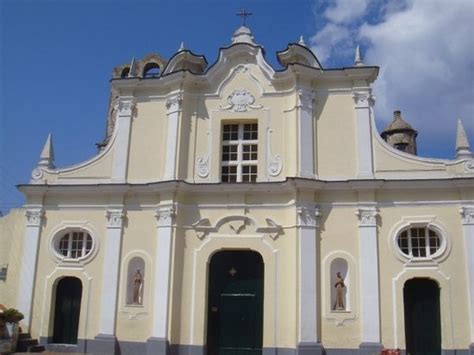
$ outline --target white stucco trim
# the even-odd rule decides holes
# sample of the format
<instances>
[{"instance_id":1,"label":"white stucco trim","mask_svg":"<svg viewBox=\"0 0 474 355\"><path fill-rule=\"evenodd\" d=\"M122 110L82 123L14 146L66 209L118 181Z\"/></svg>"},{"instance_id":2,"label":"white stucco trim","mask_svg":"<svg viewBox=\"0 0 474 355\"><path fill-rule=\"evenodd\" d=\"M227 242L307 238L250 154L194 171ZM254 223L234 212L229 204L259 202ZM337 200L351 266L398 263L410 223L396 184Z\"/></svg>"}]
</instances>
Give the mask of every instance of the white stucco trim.
<instances>
[{"instance_id":1,"label":"white stucco trim","mask_svg":"<svg viewBox=\"0 0 474 355\"><path fill-rule=\"evenodd\" d=\"M437 266L439 262L443 261L450 255L452 240L449 235L446 228L442 224L434 215L424 216L403 216L400 221L391 228L389 235L389 246L396 257L408 267L412 266L417 267L421 265L428 266ZM437 252L429 257L410 257L402 253L398 245L397 239L400 233L409 228L417 228L415 227L429 228L437 232L441 239L441 244Z\"/></svg>"},{"instance_id":2,"label":"white stucco trim","mask_svg":"<svg viewBox=\"0 0 474 355\"><path fill-rule=\"evenodd\" d=\"M207 307L208 303L207 294L207 282L204 284L197 284L196 280L207 280L209 265L212 255L219 251L226 250L252 250L258 252L262 256L265 268L264 285L264 321L263 346L274 348L278 346L278 341L277 332L279 328L277 312L269 311L268 310L278 310L277 283L278 257L279 253L278 249L274 248L271 241L266 236L257 234L241 235L211 235L203 241L200 247L194 250L193 255L193 271L190 320L190 337L191 345L197 345L201 346L206 344L207 336ZM196 329L202 329L204 332L196 332ZM202 259L207 261L201 264Z\"/></svg>"},{"instance_id":3,"label":"white stucco trim","mask_svg":"<svg viewBox=\"0 0 474 355\"><path fill-rule=\"evenodd\" d=\"M95 227L88 221L63 221L52 229L48 238L48 250L53 260L61 266L82 267L93 260L97 254L100 246L100 242ZM90 252L86 255L82 257L74 259L68 259L57 250L57 246L59 239L67 233L73 231L83 231L88 233L92 239L92 247Z\"/></svg>"},{"instance_id":4,"label":"white stucco trim","mask_svg":"<svg viewBox=\"0 0 474 355\"><path fill-rule=\"evenodd\" d=\"M82 288L78 334L78 338L86 338L92 336L92 334L88 334L89 324L89 311L91 294L90 289L91 283L93 278L86 271L75 268L60 267L56 267L52 272L45 277L44 284L43 301L41 315L41 321L39 331L39 337L52 337L54 330L54 319L55 305L54 301L56 296L55 292L56 292L57 283L64 277L75 277L81 280Z\"/></svg>"},{"instance_id":5,"label":"white stucco trim","mask_svg":"<svg viewBox=\"0 0 474 355\"><path fill-rule=\"evenodd\" d=\"M380 343L381 339L380 324L380 307L378 250L377 239L377 226L376 222L377 212L375 208L360 208L357 212L359 219L359 235L360 257L360 277L361 283L360 288L362 328L361 343Z\"/></svg>"},{"instance_id":6,"label":"white stucco trim","mask_svg":"<svg viewBox=\"0 0 474 355\"><path fill-rule=\"evenodd\" d=\"M455 346L454 339L453 313L454 309L453 298L451 286L451 277L443 273L441 270L428 267L420 267L422 268L410 269L405 268L397 275L392 278L393 314L393 333L394 343L393 348L397 348L406 349L405 336L404 303L403 294L403 290L405 282L413 278L427 278L436 281L440 287L441 329L441 333L442 339L441 343L442 349L451 349Z\"/></svg>"},{"instance_id":7,"label":"white stucco trim","mask_svg":"<svg viewBox=\"0 0 474 355\"><path fill-rule=\"evenodd\" d=\"M44 211L42 207L38 207L36 208L29 208L25 211L26 221L26 225L24 239L23 255L21 261L20 279L18 291L17 307L24 314L23 329L30 332L31 330L33 299L38 255L38 250L42 224L44 217Z\"/></svg>"},{"instance_id":8,"label":"white stucco trim","mask_svg":"<svg viewBox=\"0 0 474 355\"><path fill-rule=\"evenodd\" d=\"M462 226L464 238L465 248L466 262L467 276L468 294L469 296L468 307L470 318L470 337L471 343L474 343L474 205L464 205L460 211L462 218Z\"/></svg>"},{"instance_id":9,"label":"white stucco trim","mask_svg":"<svg viewBox=\"0 0 474 355\"><path fill-rule=\"evenodd\" d=\"M111 209L107 211L106 216L108 220L104 244L103 273L102 281L101 304L99 322L99 334L115 335L117 305L119 276L121 249L123 229L123 224L125 216L123 209Z\"/></svg>"}]
</instances>

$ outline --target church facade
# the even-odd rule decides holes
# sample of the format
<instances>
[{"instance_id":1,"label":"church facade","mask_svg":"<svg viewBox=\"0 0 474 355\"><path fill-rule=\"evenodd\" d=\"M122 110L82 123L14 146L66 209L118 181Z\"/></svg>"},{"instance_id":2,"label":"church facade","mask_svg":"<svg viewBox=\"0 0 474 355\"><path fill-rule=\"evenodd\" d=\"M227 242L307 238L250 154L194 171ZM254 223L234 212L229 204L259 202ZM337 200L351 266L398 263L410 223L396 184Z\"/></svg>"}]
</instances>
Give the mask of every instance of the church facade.
<instances>
[{"instance_id":1,"label":"church facade","mask_svg":"<svg viewBox=\"0 0 474 355\"><path fill-rule=\"evenodd\" d=\"M264 51L244 25L235 31L230 45L221 48L214 64L182 47L168 60L154 54L114 69L106 137L96 157L68 168L54 167L53 139L49 136L29 183L18 187L26 197L26 204L0 219L2 251L0 263L9 264L0 283L0 302L19 309L26 316L21 325L49 349L94 353L149 354L356 354L376 354L382 349L400 348L410 354L474 354L474 159L461 123L458 128L456 156L452 161L416 156L416 132L397 111L391 124L380 136L375 126L371 85L378 76L378 67L364 65L358 52L353 67L325 69L302 40L277 53L282 69L276 70L265 60Z\"/></svg>"}]
</instances>

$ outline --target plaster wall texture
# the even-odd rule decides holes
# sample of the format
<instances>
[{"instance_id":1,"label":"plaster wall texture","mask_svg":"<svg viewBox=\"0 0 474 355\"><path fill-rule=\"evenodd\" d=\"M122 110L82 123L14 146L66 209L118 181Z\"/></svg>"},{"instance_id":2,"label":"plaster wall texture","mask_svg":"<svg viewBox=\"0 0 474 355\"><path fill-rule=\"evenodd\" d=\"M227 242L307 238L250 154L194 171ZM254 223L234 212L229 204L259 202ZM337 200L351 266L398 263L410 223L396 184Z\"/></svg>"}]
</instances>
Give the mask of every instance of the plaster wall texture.
<instances>
[{"instance_id":1,"label":"plaster wall texture","mask_svg":"<svg viewBox=\"0 0 474 355\"><path fill-rule=\"evenodd\" d=\"M23 252L23 248L25 225L25 211L20 208L18 209L12 209L7 215L0 218L0 265L8 265L7 277L5 281L0 281L0 303L9 308L17 308L16 303L21 266L21 259Z\"/></svg>"}]
</instances>

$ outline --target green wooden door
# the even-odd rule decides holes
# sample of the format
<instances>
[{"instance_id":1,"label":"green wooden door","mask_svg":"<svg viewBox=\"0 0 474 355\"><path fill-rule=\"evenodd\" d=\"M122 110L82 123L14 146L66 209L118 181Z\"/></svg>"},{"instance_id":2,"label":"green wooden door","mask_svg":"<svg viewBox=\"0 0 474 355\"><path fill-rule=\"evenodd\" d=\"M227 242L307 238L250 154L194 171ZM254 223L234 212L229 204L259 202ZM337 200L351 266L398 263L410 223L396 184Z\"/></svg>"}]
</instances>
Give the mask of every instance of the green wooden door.
<instances>
[{"instance_id":1,"label":"green wooden door","mask_svg":"<svg viewBox=\"0 0 474 355\"><path fill-rule=\"evenodd\" d=\"M65 277L58 282L56 293L54 324L53 343L70 344L77 344L79 319L80 315L80 308L82 292L82 285L80 279L73 277Z\"/></svg>"},{"instance_id":2,"label":"green wooden door","mask_svg":"<svg viewBox=\"0 0 474 355\"><path fill-rule=\"evenodd\" d=\"M413 279L406 282L404 288L404 304L406 345L407 355L441 355L441 327L440 314L439 287L433 280L421 279Z\"/></svg>"},{"instance_id":3,"label":"green wooden door","mask_svg":"<svg viewBox=\"0 0 474 355\"><path fill-rule=\"evenodd\" d=\"M262 353L263 326L263 284L264 270L263 261L259 253L248 251L223 251L214 255L210 263L209 280L208 319L208 335L207 339L208 355L250 355Z\"/></svg>"}]
</instances>

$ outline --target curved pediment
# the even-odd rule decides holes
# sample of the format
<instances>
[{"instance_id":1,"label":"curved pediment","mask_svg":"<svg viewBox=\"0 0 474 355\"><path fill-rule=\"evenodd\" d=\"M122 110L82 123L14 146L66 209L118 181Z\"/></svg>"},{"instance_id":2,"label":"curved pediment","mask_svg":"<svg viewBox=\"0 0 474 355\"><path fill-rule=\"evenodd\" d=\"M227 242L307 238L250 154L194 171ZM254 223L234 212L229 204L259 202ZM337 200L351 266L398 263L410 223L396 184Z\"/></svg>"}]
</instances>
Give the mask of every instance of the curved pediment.
<instances>
[{"instance_id":1,"label":"curved pediment","mask_svg":"<svg viewBox=\"0 0 474 355\"><path fill-rule=\"evenodd\" d=\"M282 66L286 67L290 64L300 64L311 67L322 69L322 67L316 56L314 54L310 49L303 45L298 43L290 43L285 50L277 52L277 57L279 61Z\"/></svg>"},{"instance_id":2,"label":"curved pediment","mask_svg":"<svg viewBox=\"0 0 474 355\"><path fill-rule=\"evenodd\" d=\"M205 70L208 64L206 58L202 55L197 55L192 52L185 49L178 52L171 58L166 66L163 71L163 76L175 72L185 70L189 71L194 74L202 74Z\"/></svg>"}]
</instances>

